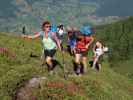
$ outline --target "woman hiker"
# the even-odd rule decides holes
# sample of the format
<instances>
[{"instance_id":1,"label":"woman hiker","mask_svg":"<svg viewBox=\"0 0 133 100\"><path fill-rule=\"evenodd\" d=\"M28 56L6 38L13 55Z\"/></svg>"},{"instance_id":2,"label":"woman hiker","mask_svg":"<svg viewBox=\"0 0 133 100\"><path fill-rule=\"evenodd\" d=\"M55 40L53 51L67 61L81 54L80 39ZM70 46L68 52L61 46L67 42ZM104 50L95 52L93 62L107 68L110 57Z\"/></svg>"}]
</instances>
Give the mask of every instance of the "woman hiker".
<instances>
[{"instance_id":1,"label":"woman hiker","mask_svg":"<svg viewBox=\"0 0 133 100\"><path fill-rule=\"evenodd\" d=\"M48 71L52 73L53 71L54 66L53 61L53 56L55 55L57 47L58 48L61 50L60 42L59 41L56 35L56 29L57 31L56 27L53 27L51 30L51 26L50 22L46 21L42 24L42 31L38 32L34 35L23 35L24 38L35 39L33 38L41 37L44 50L44 54L47 66L48 66Z\"/></svg>"}]
</instances>

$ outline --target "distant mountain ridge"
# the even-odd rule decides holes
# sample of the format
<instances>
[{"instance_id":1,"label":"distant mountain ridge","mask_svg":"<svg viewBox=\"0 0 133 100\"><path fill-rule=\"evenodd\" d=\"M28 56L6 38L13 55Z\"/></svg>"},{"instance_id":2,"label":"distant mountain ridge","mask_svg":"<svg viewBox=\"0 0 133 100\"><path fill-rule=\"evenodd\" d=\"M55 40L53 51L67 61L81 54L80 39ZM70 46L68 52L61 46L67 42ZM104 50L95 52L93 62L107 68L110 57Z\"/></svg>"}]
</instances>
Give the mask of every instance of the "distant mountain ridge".
<instances>
[{"instance_id":1,"label":"distant mountain ridge","mask_svg":"<svg viewBox=\"0 0 133 100\"><path fill-rule=\"evenodd\" d=\"M106 1L108 0L36 0L4 0L6 1L1 1L0 6L0 30L3 31L7 30L12 30L12 32L16 31L20 31L21 28L20 27L26 25L29 30L33 30L31 28L35 29L36 27L40 26L41 22L45 20L49 20L53 23L62 23L66 25L75 25L80 26L85 23L90 23L96 25L113 22L118 20L122 17L117 17L117 13L119 15L117 12L115 17L103 17L102 18L102 14L105 15L107 15L109 11L113 16L113 14L107 9L106 8L106 4L108 5L110 1L110 0ZM111 2L115 2L114 0ZM114 12L116 10L113 10L113 11ZM111 8L114 9L115 9L116 8ZM97 17L100 16L101 16L101 17ZM116 0L118 1L120 0Z\"/></svg>"},{"instance_id":2,"label":"distant mountain ridge","mask_svg":"<svg viewBox=\"0 0 133 100\"><path fill-rule=\"evenodd\" d=\"M55 5L60 5L64 6L68 4L72 4L74 6L75 4L79 4L79 5L83 3L87 3L86 4L90 3L94 3L98 5L98 9L97 7L95 14L99 16L99 15L102 16L131 16L133 14L133 10L132 6L133 2L132 0L36 0L38 1L34 0L3 0L5 1L1 1L0 6L0 16L13 16L13 11L18 10L20 5L27 6L25 5L30 6L30 5L34 6L35 2L36 3L40 4L38 3L45 5L42 3L51 4L52 6ZM6 14L5 12L6 10Z\"/></svg>"}]
</instances>

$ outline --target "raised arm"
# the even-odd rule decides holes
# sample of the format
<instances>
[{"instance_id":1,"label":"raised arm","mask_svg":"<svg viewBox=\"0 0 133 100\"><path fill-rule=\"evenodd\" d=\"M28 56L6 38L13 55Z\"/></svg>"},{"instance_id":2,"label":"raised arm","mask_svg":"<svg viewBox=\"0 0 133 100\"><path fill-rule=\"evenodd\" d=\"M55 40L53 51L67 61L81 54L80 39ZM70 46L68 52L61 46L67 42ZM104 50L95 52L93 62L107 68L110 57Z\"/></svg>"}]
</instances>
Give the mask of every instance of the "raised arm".
<instances>
[{"instance_id":1,"label":"raised arm","mask_svg":"<svg viewBox=\"0 0 133 100\"><path fill-rule=\"evenodd\" d=\"M40 36L40 33L38 32L34 35L22 35L23 38L34 39Z\"/></svg>"},{"instance_id":2,"label":"raised arm","mask_svg":"<svg viewBox=\"0 0 133 100\"><path fill-rule=\"evenodd\" d=\"M94 40L94 39L91 35L91 40L89 44L92 44Z\"/></svg>"}]
</instances>

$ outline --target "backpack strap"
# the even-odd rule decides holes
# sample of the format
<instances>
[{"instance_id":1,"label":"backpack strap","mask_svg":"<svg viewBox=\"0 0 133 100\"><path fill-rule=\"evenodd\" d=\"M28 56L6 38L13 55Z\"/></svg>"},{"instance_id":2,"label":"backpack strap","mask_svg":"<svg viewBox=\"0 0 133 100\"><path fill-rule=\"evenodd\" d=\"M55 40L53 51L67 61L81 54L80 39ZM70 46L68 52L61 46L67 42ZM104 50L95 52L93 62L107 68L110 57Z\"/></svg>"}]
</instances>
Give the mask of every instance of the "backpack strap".
<instances>
[{"instance_id":1,"label":"backpack strap","mask_svg":"<svg viewBox=\"0 0 133 100\"><path fill-rule=\"evenodd\" d=\"M53 40L54 40L58 47L59 49L60 47L60 43L57 37L56 33L50 31L48 34L48 38L49 37ZM41 31L39 32L41 40L43 40L43 39L45 36L45 32L43 31Z\"/></svg>"},{"instance_id":2,"label":"backpack strap","mask_svg":"<svg viewBox=\"0 0 133 100\"><path fill-rule=\"evenodd\" d=\"M41 40L43 40L43 39L45 36L45 32L43 31L41 31L39 32ZM48 34L48 38L49 36L51 39L52 35L50 31Z\"/></svg>"}]
</instances>

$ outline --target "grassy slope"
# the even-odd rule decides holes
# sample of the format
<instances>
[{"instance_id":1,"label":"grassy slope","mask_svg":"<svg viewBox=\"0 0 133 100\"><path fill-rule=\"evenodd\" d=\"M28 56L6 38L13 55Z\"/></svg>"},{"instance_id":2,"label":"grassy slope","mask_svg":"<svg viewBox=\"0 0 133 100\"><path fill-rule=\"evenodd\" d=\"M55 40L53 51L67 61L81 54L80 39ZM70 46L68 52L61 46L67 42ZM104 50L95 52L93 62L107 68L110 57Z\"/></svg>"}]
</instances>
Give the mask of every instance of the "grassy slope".
<instances>
[{"instance_id":1,"label":"grassy slope","mask_svg":"<svg viewBox=\"0 0 133 100\"><path fill-rule=\"evenodd\" d=\"M115 71L127 77L132 79L133 81L133 66L132 68L133 64L133 59L129 59L131 60L128 60L124 62L121 61L117 63L119 64L116 65L116 67L113 67L114 71Z\"/></svg>"},{"instance_id":2,"label":"grassy slope","mask_svg":"<svg viewBox=\"0 0 133 100\"><path fill-rule=\"evenodd\" d=\"M39 100L49 100L48 95L55 100L67 100L132 100L133 98L133 82L126 77L119 74L113 71L105 61L103 64L103 69L101 72L97 72L88 68L89 70L87 74L81 77L74 77L74 75L70 75L72 76L67 79L69 80L64 80L63 76L63 72L61 68L59 66L55 68L55 72L54 75L49 75L45 66L44 68L40 67L40 56L41 48L40 41L38 40L29 40L16 37L8 35L4 33L0 33L0 47L4 47L9 49L10 51L11 52L16 54L16 58L12 58L5 55L0 54L0 99L3 100L11 100L11 95L12 97L15 93L16 89L22 86L25 81L33 77L38 76L44 76L48 78L48 80L47 81L43 81L40 88L34 90L33 93L38 99ZM72 65L71 60L72 58L67 54L65 54L66 69L69 71L69 74L72 74ZM60 52L57 52L58 59L60 62L62 56ZM50 83L53 82L57 84L53 87L52 87L47 84L52 84ZM31 54L39 56L35 58L30 57ZM59 83L64 85L58 86ZM50 94L55 94L59 96L51 95Z\"/></svg>"}]
</instances>

